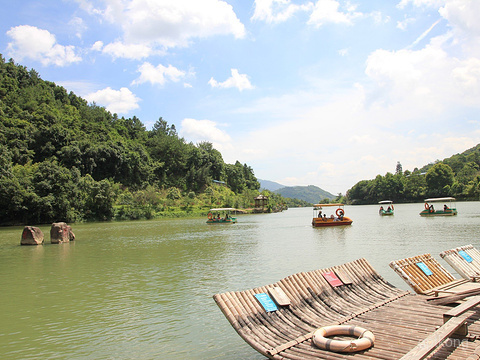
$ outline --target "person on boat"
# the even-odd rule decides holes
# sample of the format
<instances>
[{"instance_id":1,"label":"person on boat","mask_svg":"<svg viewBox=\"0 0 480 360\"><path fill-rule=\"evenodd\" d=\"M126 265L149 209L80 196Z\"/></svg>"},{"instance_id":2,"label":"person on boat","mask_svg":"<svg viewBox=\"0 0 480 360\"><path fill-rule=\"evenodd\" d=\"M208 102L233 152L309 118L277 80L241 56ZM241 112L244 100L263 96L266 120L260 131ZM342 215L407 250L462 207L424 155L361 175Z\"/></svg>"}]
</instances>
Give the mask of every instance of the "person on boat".
<instances>
[{"instance_id":1,"label":"person on boat","mask_svg":"<svg viewBox=\"0 0 480 360\"><path fill-rule=\"evenodd\" d=\"M380 211L383 211L384 209L382 205L380 208Z\"/></svg>"},{"instance_id":2,"label":"person on boat","mask_svg":"<svg viewBox=\"0 0 480 360\"><path fill-rule=\"evenodd\" d=\"M344 213L345 212L341 209L338 209L336 213L338 217L337 220L339 221L343 221Z\"/></svg>"},{"instance_id":3,"label":"person on boat","mask_svg":"<svg viewBox=\"0 0 480 360\"><path fill-rule=\"evenodd\" d=\"M327 221L327 219L326 214L323 214L323 220L326 221Z\"/></svg>"},{"instance_id":4,"label":"person on boat","mask_svg":"<svg viewBox=\"0 0 480 360\"><path fill-rule=\"evenodd\" d=\"M444 205L444 209L442 210L446 211L450 208L445 204Z\"/></svg>"},{"instance_id":5,"label":"person on boat","mask_svg":"<svg viewBox=\"0 0 480 360\"><path fill-rule=\"evenodd\" d=\"M217 216L217 220L220 220L220 213L218 213Z\"/></svg>"},{"instance_id":6,"label":"person on boat","mask_svg":"<svg viewBox=\"0 0 480 360\"><path fill-rule=\"evenodd\" d=\"M429 211L431 213L433 213L435 211L434 208L433 203L431 206L430 204Z\"/></svg>"},{"instance_id":7,"label":"person on boat","mask_svg":"<svg viewBox=\"0 0 480 360\"><path fill-rule=\"evenodd\" d=\"M391 211L391 207L389 206L388 205L387 212L390 212Z\"/></svg>"}]
</instances>

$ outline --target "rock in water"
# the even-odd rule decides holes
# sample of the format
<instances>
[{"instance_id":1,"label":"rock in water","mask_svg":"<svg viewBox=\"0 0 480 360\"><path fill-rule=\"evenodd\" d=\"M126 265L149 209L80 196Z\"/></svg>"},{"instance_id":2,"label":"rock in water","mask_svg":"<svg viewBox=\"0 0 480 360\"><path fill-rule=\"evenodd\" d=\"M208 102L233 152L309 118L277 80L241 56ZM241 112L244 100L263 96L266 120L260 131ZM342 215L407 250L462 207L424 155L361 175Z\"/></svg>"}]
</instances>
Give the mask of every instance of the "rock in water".
<instances>
[{"instance_id":1,"label":"rock in water","mask_svg":"<svg viewBox=\"0 0 480 360\"><path fill-rule=\"evenodd\" d=\"M44 242L44 235L42 231L37 227L29 226L25 226L23 230L21 241L21 245L42 245Z\"/></svg>"},{"instance_id":2,"label":"rock in water","mask_svg":"<svg viewBox=\"0 0 480 360\"><path fill-rule=\"evenodd\" d=\"M50 233L51 243L54 244L62 243L72 241L76 238L70 226L63 222L58 222L60 223L53 223L51 227Z\"/></svg>"}]
</instances>

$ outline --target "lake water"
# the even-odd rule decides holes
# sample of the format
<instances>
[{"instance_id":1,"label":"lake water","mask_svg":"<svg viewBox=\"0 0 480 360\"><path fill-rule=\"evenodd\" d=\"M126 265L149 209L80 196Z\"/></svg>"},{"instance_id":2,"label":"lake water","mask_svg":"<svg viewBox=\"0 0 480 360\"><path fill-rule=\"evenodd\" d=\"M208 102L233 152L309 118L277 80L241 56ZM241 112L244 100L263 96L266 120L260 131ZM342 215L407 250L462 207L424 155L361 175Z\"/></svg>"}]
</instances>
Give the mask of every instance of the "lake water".
<instances>
[{"instance_id":1,"label":"lake water","mask_svg":"<svg viewBox=\"0 0 480 360\"><path fill-rule=\"evenodd\" d=\"M480 202L458 202L458 216L426 218L418 216L424 204L396 204L394 217L378 216L378 206L346 206L346 215L353 219L352 226L331 228L311 228L312 208L291 209L281 213L238 216L238 223L231 225L207 225L204 218L101 223L71 224L77 241L58 245L50 244L49 226L41 226L47 243L42 246L19 246L23 227L0 228L0 359L264 359L237 335L213 300L213 294L229 291L239 291L273 283L291 274L328 267L365 257L386 280L403 289L409 288L388 266L389 261L429 252L454 273L438 255L443 250L467 244L480 248Z\"/></svg>"}]
</instances>

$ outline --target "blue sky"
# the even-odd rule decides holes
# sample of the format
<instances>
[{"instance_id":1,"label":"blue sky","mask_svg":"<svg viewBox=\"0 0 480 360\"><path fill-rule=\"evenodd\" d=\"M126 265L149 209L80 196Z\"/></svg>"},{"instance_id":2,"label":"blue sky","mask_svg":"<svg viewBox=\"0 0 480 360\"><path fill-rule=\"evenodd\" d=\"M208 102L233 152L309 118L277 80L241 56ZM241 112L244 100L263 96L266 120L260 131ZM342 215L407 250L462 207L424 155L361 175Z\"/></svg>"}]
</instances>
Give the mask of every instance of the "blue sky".
<instances>
[{"instance_id":1,"label":"blue sky","mask_svg":"<svg viewBox=\"0 0 480 360\"><path fill-rule=\"evenodd\" d=\"M229 164L238 160L253 167L256 177L288 185L315 185L333 193L344 193L358 181L394 171L398 160L406 171L460 153L480 142L480 0L351 0L102 0L24 0L16 2L2 0L0 19L0 51L5 58L38 71L41 76L120 116L137 116L149 129L161 116L189 142L211 141Z\"/></svg>"}]
</instances>

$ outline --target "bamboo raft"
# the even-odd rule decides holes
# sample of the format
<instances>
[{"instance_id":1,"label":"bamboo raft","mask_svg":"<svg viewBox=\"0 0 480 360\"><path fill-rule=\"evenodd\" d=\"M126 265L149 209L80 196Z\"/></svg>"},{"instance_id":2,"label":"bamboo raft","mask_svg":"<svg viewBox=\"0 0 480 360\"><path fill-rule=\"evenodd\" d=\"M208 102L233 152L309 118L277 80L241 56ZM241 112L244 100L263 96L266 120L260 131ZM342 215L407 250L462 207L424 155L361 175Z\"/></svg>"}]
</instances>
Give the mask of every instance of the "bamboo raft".
<instances>
[{"instance_id":1,"label":"bamboo raft","mask_svg":"<svg viewBox=\"0 0 480 360\"><path fill-rule=\"evenodd\" d=\"M443 259L465 279L473 281L477 281L480 280L480 252L470 244L441 252L440 255Z\"/></svg>"},{"instance_id":2,"label":"bamboo raft","mask_svg":"<svg viewBox=\"0 0 480 360\"><path fill-rule=\"evenodd\" d=\"M474 288L479 288L480 284L476 284L464 279L457 279L434 258L428 253L390 262L389 265L416 293L426 295L437 295L440 293L450 293L467 290Z\"/></svg>"},{"instance_id":3,"label":"bamboo raft","mask_svg":"<svg viewBox=\"0 0 480 360\"><path fill-rule=\"evenodd\" d=\"M480 297L459 309L443 305L432 305L426 301L426 296L413 294L395 287L383 279L364 258L339 266L291 275L273 284L249 290L217 294L212 297L234 329L250 346L269 359L290 359L295 360L318 359L343 359L353 357L360 359L408 360L419 359L480 359L480 312L474 308L480 301ZM338 353L320 349L312 343L313 333L319 328L328 325L356 325L373 332L375 336L374 346L364 351L351 353ZM274 300L277 310L267 311L255 295L268 297Z\"/></svg>"}]
</instances>

